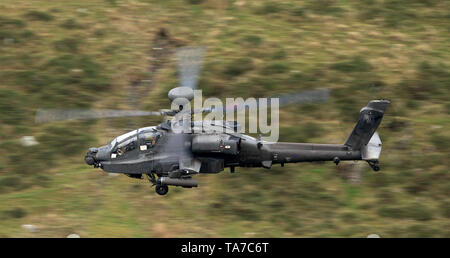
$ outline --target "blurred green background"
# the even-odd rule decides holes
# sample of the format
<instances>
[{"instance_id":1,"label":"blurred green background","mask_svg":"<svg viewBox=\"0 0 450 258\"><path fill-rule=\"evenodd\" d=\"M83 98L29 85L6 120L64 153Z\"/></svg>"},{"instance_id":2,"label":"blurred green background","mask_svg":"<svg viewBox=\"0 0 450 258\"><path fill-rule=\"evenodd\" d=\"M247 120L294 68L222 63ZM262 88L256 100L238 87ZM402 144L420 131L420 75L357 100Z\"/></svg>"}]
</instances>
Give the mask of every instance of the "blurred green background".
<instances>
[{"instance_id":1,"label":"blurred green background","mask_svg":"<svg viewBox=\"0 0 450 258\"><path fill-rule=\"evenodd\" d=\"M0 237L65 237L71 233L85 237L365 237L371 233L385 237L450 237L449 115L450 57L450 5L448 1L428 0L308 0L302 1L196 0L101 0L47 1L1 0L0 8ZM327 87L331 89L330 101L325 104L296 105L283 108L280 117L280 140L325 143L343 143L353 127L360 110L370 99L385 98L392 102L378 131L383 142L381 160L382 172L374 173L365 162L342 162L337 168L333 163L313 164L290 164L283 168L273 166L272 170L239 168L233 175L227 170L217 175L198 175L200 187L192 189L172 188L167 196L157 196L147 181L111 175L85 165L83 158L88 147L101 145L130 129L160 123L160 118L135 118L34 124L34 114L38 108L108 108L156 110L169 107L167 90L177 85L176 64L171 53L177 46L202 45L207 47L199 88L204 89L204 96L229 97L262 97L308 89ZM33 136L38 144L23 144L23 136Z\"/></svg>"}]
</instances>

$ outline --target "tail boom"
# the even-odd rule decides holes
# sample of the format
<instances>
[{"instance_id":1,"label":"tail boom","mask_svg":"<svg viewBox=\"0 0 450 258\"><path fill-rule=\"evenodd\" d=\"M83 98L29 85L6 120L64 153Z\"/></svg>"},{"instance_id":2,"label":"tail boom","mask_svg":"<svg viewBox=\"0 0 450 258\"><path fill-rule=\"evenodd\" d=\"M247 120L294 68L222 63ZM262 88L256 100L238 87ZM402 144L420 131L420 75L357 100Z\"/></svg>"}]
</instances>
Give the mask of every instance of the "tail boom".
<instances>
[{"instance_id":1,"label":"tail boom","mask_svg":"<svg viewBox=\"0 0 450 258\"><path fill-rule=\"evenodd\" d=\"M281 143L270 144L269 146L272 156L273 163L291 163L302 162L323 161L348 160L361 160L361 150L352 150L347 146L340 144L315 144L299 143L295 143L279 142Z\"/></svg>"},{"instance_id":2,"label":"tail boom","mask_svg":"<svg viewBox=\"0 0 450 258\"><path fill-rule=\"evenodd\" d=\"M390 102L386 100L371 100L367 106L361 109L360 113L360 117L352 132L344 144L323 144L293 143L281 142L267 145L272 157L270 163L282 163L308 162L315 161L333 161L337 164L342 160L366 160L374 170L378 170L378 159L381 152L381 141L376 131L383 117L386 107Z\"/></svg>"}]
</instances>

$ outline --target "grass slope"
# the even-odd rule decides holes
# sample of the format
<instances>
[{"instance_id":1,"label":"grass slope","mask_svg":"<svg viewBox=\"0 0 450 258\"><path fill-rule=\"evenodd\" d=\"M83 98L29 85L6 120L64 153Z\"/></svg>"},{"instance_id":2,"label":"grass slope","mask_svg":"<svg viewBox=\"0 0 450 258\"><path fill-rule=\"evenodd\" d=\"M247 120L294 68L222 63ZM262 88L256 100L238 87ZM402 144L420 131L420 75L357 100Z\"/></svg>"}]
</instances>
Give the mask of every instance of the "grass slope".
<instances>
[{"instance_id":1,"label":"grass slope","mask_svg":"<svg viewBox=\"0 0 450 258\"><path fill-rule=\"evenodd\" d=\"M0 237L64 237L73 232L85 237L362 237L374 233L387 237L449 237L450 215L449 190L449 118L450 52L448 2L430 0L398 1L384 0L347 1L339 0L291 1L208 0L170 1L146 0L104 0L67 2L3 0L0 4L0 203ZM123 176L112 176L85 166L82 157L88 147L103 144L128 128L158 123L158 119L113 119L83 122L69 122L35 125L32 116L38 107L132 108L127 100L131 82L151 79L153 84L139 86L142 96L139 108L154 110L168 107L167 90L177 85L175 62L169 57L154 61L155 51L152 47L162 27L168 32L167 48L183 45L204 45L208 48L199 86L206 96L227 97L262 97L306 89L328 87L332 90L330 102L325 105L300 105L283 108L281 115L281 141L342 143L351 131L359 111L372 98L386 98L392 101L379 131L383 142L382 171L374 174L366 164L343 163L337 168L332 163L288 165L284 168L275 167L270 170L240 168L234 175L226 171L216 175L199 175L199 189L171 189L169 195L162 197L156 195L148 183ZM20 145L20 137L33 134L40 144L29 147ZM22 228L23 223L36 225L38 232L28 232ZM156 66L160 69L150 77L148 70Z\"/></svg>"}]
</instances>

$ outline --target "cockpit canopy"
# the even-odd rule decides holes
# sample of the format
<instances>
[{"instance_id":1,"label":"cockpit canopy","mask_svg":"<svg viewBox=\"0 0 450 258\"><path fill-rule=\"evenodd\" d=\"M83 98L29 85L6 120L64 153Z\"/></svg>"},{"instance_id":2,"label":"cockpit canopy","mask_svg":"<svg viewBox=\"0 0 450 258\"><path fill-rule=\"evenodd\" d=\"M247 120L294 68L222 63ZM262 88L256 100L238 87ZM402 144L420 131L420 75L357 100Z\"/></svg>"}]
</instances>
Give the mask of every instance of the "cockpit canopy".
<instances>
[{"instance_id":1,"label":"cockpit canopy","mask_svg":"<svg viewBox=\"0 0 450 258\"><path fill-rule=\"evenodd\" d=\"M119 136L112 140L109 145L111 149L111 153L114 154L121 155L127 152L134 150L139 147L140 150L143 151L155 147L156 143L161 136L161 133L157 131L155 127L146 127L134 130Z\"/></svg>"}]
</instances>

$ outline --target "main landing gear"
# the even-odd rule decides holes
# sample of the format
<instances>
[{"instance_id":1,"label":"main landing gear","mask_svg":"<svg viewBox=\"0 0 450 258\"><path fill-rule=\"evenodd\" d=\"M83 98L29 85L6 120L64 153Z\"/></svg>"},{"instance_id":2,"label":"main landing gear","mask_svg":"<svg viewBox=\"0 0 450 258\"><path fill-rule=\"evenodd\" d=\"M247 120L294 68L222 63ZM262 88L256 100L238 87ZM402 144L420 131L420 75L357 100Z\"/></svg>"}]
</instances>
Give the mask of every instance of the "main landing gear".
<instances>
[{"instance_id":1,"label":"main landing gear","mask_svg":"<svg viewBox=\"0 0 450 258\"><path fill-rule=\"evenodd\" d=\"M158 181L154 173L149 173L151 174L147 174L148 179L152 184L152 186L155 186L155 192L160 195L165 195L168 193L169 189L167 185L163 185L160 183Z\"/></svg>"},{"instance_id":2,"label":"main landing gear","mask_svg":"<svg viewBox=\"0 0 450 258\"><path fill-rule=\"evenodd\" d=\"M147 175L149 180L155 187L156 194L163 195L167 194L168 190L168 186L179 186L185 188L190 188L198 186L198 180L192 179L191 174L195 174L199 172L185 170L187 171L174 171L168 174L168 176L159 174L157 179L156 177L157 173L153 172Z\"/></svg>"},{"instance_id":3,"label":"main landing gear","mask_svg":"<svg viewBox=\"0 0 450 258\"><path fill-rule=\"evenodd\" d=\"M157 194L161 195L165 195L167 194L169 189L167 185L156 184L155 190Z\"/></svg>"}]
</instances>

